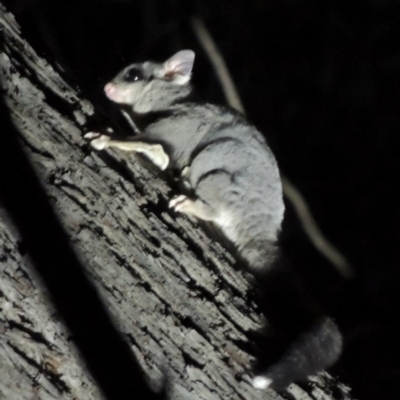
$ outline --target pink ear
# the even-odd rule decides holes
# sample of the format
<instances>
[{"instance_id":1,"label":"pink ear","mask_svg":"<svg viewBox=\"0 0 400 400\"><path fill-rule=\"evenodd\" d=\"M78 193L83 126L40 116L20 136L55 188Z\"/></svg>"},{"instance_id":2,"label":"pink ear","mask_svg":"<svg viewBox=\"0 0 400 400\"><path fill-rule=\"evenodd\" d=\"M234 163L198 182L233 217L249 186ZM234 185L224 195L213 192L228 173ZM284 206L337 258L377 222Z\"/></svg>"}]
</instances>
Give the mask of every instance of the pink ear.
<instances>
[{"instance_id":1,"label":"pink ear","mask_svg":"<svg viewBox=\"0 0 400 400\"><path fill-rule=\"evenodd\" d=\"M195 54L192 50L182 50L177 53L167 60L164 64L164 68L165 76L173 77L176 75L181 75L185 76L190 77L194 62Z\"/></svg>"}]
</instances>

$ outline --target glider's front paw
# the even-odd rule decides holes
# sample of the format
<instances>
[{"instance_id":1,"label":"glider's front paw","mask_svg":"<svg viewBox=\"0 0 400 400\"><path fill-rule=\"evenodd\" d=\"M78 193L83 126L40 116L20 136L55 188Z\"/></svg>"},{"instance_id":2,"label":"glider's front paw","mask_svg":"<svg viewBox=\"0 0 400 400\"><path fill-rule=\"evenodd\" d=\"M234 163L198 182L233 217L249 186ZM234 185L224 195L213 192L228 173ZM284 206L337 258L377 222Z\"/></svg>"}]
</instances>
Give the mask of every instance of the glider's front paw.
<instances>
[{"instance_id":1,"label":"glider's front paw","mask_svg":"<svg viewBox=\"0 0 400 400\"><path fill-rule=\"evenodd\" d=\"M109 143L111 139L109 136L104 135L94 132L89 132L84 135L85 140L86 139L91 140L90 143L91 147L92 147L97 150L102 150L108 147Z\"/></svg>"}]
</instances>

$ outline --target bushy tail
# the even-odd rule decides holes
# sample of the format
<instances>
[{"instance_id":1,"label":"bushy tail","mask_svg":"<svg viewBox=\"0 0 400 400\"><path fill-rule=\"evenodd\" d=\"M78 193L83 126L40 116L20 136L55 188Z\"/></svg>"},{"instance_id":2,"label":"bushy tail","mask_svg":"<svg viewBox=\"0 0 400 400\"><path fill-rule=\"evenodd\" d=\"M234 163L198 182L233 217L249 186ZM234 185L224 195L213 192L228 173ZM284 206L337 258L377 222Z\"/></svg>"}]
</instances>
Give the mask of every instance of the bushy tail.
<instances>
[{"instance_id":1,"label":"bushy tail","mask_svg":"<svg viewBox=\"0 0 400 400\"><path fill-rule=\"evenodd\" d=\"M281 359L275 364L269 368L265 374L257 376L253 379L253 387L260 389L271 388L278 391L285 389L292 382L305 380L307 377L325 369L332 365L340 356L342 349L342 336L338 328L331 318L325 317L320 320L313 326L311 330L301 335L289 348Z\"/></svg>"}]
</instances>

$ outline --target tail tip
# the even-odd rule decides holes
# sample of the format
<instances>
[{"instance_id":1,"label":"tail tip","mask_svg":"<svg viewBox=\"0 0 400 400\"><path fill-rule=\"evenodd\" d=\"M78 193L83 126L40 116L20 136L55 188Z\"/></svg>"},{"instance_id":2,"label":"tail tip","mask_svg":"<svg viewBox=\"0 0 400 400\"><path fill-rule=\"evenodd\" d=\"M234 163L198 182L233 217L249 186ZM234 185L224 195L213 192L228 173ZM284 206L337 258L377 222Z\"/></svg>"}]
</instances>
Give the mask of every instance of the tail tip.
<instances>
[{"instance_id":1,"label":"tail tip","mask_svg":"<svg viewBox=\"0 0 400 400\"><path fill-rule=\"evenodd\" d=\"M260 376L255 376L252 380L252 384L255 389L258 389L263 390L268 388L273 382L273 380L264 376L258 375Z\"/></svg>"}]
</instances>

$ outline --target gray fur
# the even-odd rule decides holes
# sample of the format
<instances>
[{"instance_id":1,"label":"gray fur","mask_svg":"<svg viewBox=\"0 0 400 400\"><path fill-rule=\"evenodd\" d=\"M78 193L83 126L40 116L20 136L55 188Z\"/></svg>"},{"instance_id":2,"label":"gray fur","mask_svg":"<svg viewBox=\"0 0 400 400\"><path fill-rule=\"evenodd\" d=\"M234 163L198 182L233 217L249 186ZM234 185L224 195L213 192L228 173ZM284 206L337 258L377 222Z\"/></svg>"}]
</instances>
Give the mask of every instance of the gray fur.
<instances>
[{"instance_id":1,"label":"gray fur","mask_svg":"<svg viewBox=\"0 0 400 400\"><path fill-rule=\"evenodd\" d=\"M175 76L166 71L171 59L164 64L149 62L133 64L117 75L111 83L118 91L127 93L128 103L132 108L133 118L148 140L164 145L170 159L168 167L182 171L185 167L189 167L189 171L185 179L189 182L194 194L193 200L207 204L209 213L200 215L191 209L197 217L213 221L236 247L252 269L267 268L270 256L268 243L276 241L280 229L284 211L281 182L276 161L263 136L239 114L226 108L213 105L182 102L191 92L189 80L183 83L185 75ZM140 115L156 112L167 112L166 116L141 127ZM143 74L143 79L133 82L126 82L126 72L134 67ZM190 76L190 69L186 64L185 74ZM176 59L187 50L174 55Z\"/></svg>"},{"instance_id":2,"label":"gray fur","mask_svg":"<svg viewBox=\"0 0 400 400\"><path fill-rule=\"evenodd\" d=\"M190 76L194 60L194 53L188 49L176 54L164 63L148 62L133 64L122 71L104 88L107 95L113 101L127 106L134 121L141 133L127 142L113 140L106 136L90 133L86 137L92 139L92 146L98 150L112 146L123 150L143 153L161 169L172 169L178 171L187 193L176 197L170 201L170 205L175 211L193 215L199 219L214 222L234 245L252 272L259 276L263 287L267 280L264 274L272 265L276 256L277 241L284 213L281 181L276 161L264 138L259 131L235 111L214 105L193 103L186 99L191 92ZM258 388L274 387L281 388L295 379L301 379L330 365L339 357L341 346L341 335L333 321L325 319L303 335L284 358L271 368L267 374L256 377L253 383ZM281 288L275 288L279 294Z\"/></svg>"}]
</instances>

